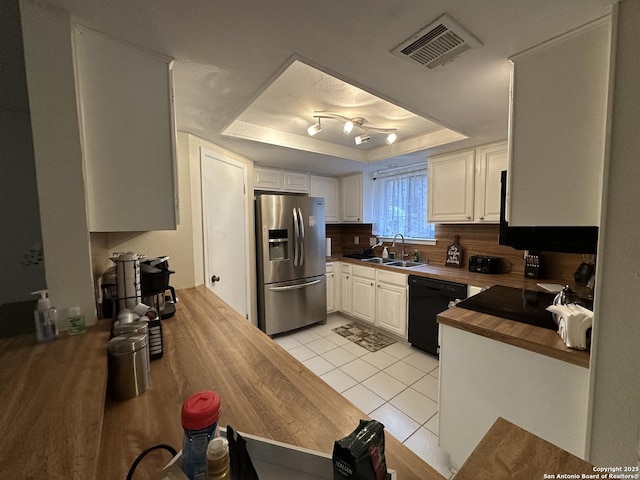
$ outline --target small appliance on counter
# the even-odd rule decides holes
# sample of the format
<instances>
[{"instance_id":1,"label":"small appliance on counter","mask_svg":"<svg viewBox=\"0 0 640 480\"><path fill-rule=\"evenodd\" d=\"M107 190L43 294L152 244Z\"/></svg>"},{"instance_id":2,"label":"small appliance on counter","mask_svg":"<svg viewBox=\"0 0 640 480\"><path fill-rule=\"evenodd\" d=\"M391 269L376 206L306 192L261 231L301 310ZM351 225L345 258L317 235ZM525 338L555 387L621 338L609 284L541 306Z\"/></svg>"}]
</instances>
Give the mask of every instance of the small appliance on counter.
<instances>
[{"instance_id":1,"label":"small appliance on counter","mask_svg":"<svg viewBox=\"0 0 640 480\"><path fill-rule=\"evenodd\" d=\"M140 263L140 278L142 298L142 303L148 305L157 311L161 319L167 319L172 317L176 313L175 304L178 300L175 293L175 289L169 285L169 281L170 275L176 272L169 269L168 256L163 256L145 260ZM166 295L168 290L171 295Z\"/></svg>"},{"instance_id":2,"label":"small appliance on counter","mask_svg":"<svg viewBox=\"0 0 640 480\"><path fill-rule=\"evenodd\" d=\"M472 272L487 274L496 274L501 273L501 258L492 256L480 255L475 255L470 257L468 269Z\"/></svg>"}]
</instances>

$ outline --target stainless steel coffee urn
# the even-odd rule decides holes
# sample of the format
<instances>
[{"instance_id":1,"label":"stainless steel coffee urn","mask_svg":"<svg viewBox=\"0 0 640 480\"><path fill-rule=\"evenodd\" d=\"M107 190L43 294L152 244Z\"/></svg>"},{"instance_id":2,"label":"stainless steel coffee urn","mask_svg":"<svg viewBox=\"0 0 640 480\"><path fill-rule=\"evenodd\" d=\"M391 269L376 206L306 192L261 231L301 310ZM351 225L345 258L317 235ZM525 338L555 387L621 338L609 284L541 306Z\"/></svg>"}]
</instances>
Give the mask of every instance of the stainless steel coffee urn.
<instances>
[{"instance_id":1,"label":"stainless steel coffee urn","mask_svg":"<svg viewBox=\"0 0 640 480\"><path fill-rule=\"evenodd\" d=\"M108 381L108 391L110 396L117 400L126 400L142 394L149 387L149 369L148 334L114 336L108 343L109 362Z\"/></svg>"}]
</instances>

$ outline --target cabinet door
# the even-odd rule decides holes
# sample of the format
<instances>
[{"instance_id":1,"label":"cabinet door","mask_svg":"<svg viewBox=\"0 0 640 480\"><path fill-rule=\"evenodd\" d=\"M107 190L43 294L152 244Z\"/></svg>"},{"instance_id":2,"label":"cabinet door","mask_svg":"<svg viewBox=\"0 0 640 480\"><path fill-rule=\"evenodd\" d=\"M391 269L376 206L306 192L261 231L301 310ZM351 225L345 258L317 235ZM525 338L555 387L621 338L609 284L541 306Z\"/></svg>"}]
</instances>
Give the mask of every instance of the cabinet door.
<instances>
[{"instance_id":1,"label":"cabinet door","mask_svg":"<svg viewBox=\"0 0 640 480\"><path fill-rule=\"evenodd\" d=\"M474 186L474 168L475 150L468 150L430 158L428 162L428 221L436 223L469 223L473 221Z\"/></svg>"},{"instance_id":2,"label":"cabinet door","mask_svg":"<svg viewBox=\"0 0 640 480\"><path fill-rule=\"evenodd\" d=\"M326 292L327 314L336 310L335 297L335 283L334 281L335 277L335 273L326 273Z\"/></svg>"},{"instance_id":3,"label":"cabinet door","mask_svg":"<svg viewBox=\"0 0 640 480\"><path fill-rule=\"evenodd\" d=\"M353 298L352 313L354 316L372 324L375 322L375 281L368 278L357 277L353 276Z\"/></svg>"},{"instance_id":4,"label":"cabinet door","mask_svg":"<svg viewBox=\"0 0 640 480\"><path fill-rule=\"evenodd\" d=\"M513 64L510 140L511 155L509 173L509 224L515 226L599 226L604 165L610 62L610 19L603 19L514 57Z\"/></svg>"},{"instance_id":5,"label":"cabinet door","mask_svg":"<svg viewBox=\"0 0 640 480\"><path fill-rule=\"evenodd\" d=\"M283 175L281 170L261 167L254 167L254 189L263 190L282 190L283 186Z\"/></svg>"},{"instance_id":6,"label":"cabinet door","mask_svg":"<svg viewBox=\"0 0 640 480\"><path fill-rule=\"evenodd\" d=\"M352 277L350 273L342 272L340 279L340 311L348 314L352 314L352 297L353 281Z\"/></svg>"},{"instance_id":7,"label":"cabinet door","mask_svg":"<svg viewBox=\"0 0 640 480\"><path fill-rule=\"evenodd\" d=\"M309 174L302 173L298 172L294 172L284 171L284 190L290 192L294 192L309 193Z\"/></svg>"},{"instance_id":8,"label":"cabinet door","mask_svg":"<svg viewBox=\"0 0 640 480\"><path fill-rule=\"evenodd\" d=\"M177 186L175 180L175 130L173 106L172 59L141 50L79 25L73 25L73 36L76 71L76 84L80 113L83 157L86 181L89 230L97 232L175 230L177 225Z\"/></svg>"},{"instance_id":9,"label":"cabinet door","mask_svg":"<svg viewBox=\"0 0 640 480\"><path fill-rule=\"evenodd\" d=\"M347 223L358 223L363 221L363 212L362 203L363 199L362 186L362 175L352 175L354 176L343 177L341 186L342 192L342 210L341 221Z\"/></svg>"},{"instance_id":10,"label":"cabinet door","mask_svg":"<svg viewBox=\"0 0 640 480\"><path fill-rule=\"evenodd\" d=\"M385 329L404 338L407 338L407 287L399 287L397 286L380 283L377 285L376 310L376 324L380 327Z\"/></svg>"},{"instance_id":11,"label":"cabinet door","mask_svg":"<svg viewBox=\"0 0 640 480\"><path fill-rule=\"evenodd\" d=\"M500 214L500 193L501 183L500 181L501 171L507 170L508 164L508 149L506 141L501 143L484 146L477 149L475 185L475 203L474 207L475 217L475 221L481 223L498 223Z\"/></svg>"},{"instance_id":12,"label":"cabinet door","mask_svg":"<svg viewBox=\"0 0 640 480\"><path fill-rule=\"evenodd\" d=\"M323 197L325 200L325 221L328 223L340 223L340 186L338 178L311 175L310 178L310 196L315 197Z\"/></svg>"}]
</instances>

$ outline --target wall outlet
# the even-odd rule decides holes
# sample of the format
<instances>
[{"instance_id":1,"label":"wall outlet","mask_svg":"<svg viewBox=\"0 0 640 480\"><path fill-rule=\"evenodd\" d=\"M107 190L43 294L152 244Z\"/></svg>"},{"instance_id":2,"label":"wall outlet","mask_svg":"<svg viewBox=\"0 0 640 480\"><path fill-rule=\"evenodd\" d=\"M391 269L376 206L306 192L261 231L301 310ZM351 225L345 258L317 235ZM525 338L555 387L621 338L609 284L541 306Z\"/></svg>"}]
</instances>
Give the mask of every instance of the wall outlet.
<instances>
[{"instance_id":1,"label":"wall outlet","mask_svg":"<svg viewBox=\"0 0 640 480\"><path fill-rule=\"evenodd\" d=\"M354 236L354 244L359 244L359 236Z\"/></svg>"},{"instance_id":2,"label":"wall outlet","mask_svg":"<svg viewBox=\"0 0 640 480\"><path fill-rule=\"evenodd\" d=\"M375 246L377 243L377 238L375 237L370 237L369 240L369 245L371 246Z\"/></svg>"}]
</instances>

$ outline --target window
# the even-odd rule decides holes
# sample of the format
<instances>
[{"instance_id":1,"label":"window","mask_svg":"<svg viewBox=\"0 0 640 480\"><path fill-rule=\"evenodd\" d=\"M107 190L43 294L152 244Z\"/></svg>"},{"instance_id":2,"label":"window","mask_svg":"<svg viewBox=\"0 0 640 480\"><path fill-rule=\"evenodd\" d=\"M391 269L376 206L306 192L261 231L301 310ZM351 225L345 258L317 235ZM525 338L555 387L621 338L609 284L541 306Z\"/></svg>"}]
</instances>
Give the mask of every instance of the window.
<instances>
[{"instance_id":1,"label":"window","mask_svg":"<svg viewBox=\"0 0 640 480\"><path fill-rule=\"evenodd\" d=\"M375 182L374 197L374 231L376 235L384 237L392 237L399 232L407 238L431 240L435 238L435 231L434 224L427 223L427 171L426 163L386 172L379 172L374 175Z\"/></svg>"}]
</instances>

